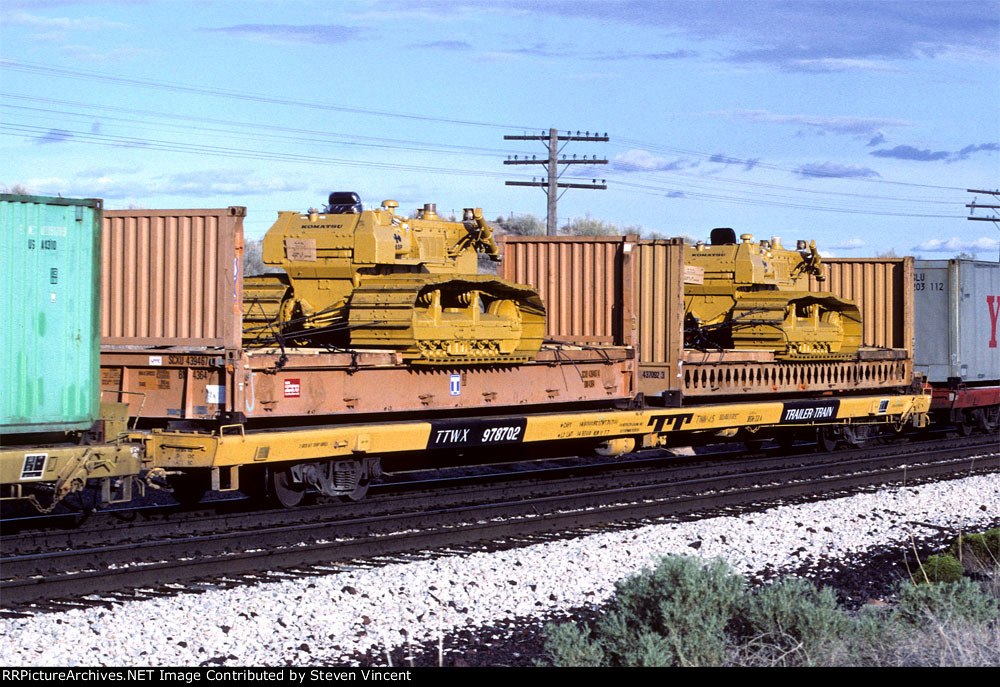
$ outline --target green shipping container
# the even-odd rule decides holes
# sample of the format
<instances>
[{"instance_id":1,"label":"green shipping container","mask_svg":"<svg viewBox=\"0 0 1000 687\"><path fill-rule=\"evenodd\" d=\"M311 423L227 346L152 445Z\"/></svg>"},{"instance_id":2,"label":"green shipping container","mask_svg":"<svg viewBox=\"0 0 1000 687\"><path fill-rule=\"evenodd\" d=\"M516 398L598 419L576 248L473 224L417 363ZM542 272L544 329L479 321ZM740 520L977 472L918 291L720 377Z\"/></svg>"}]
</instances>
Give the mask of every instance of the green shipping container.
<instances>
[{"instance_id":1,"label":"green shipping container","mask_svg":"<svg viewBox=\"0 0 1000 687\"><path fill-rule=\"evenodd\" d=\"M102 201L0 194L0 326L4 335L0 348L0 434L88 430L99 415L100 286Z\"/></svg>"}]
</instances>

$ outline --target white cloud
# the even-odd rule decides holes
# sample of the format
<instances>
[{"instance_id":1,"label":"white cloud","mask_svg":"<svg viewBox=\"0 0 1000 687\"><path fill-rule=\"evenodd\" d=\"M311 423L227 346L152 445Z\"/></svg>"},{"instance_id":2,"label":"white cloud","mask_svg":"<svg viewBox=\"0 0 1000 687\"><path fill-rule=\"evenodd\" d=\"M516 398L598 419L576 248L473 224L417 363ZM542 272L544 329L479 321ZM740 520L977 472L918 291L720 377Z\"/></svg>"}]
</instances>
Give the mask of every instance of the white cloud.
<instances>
[{"instance_id":1,"label":"white cloud","mask_svg":"<svg viewBox=\"0 0 1000 687\"><path fill-rule=\"evenodd\" d=\"M883 61L873 60L838 58L822 58L818 59L809 59L791 60L788 65L805 71L812 71L829 72L855 70L885 72L897 72L902 70Z\"/></svg>"},{"instance_id":2,"label":"white cloud","mask_svg":"<svg viewBox=\"0 0 1000 687\"><path fill-rule=\"evenodd\" d=\"M873 136L879 134L881 129L893 127L908 127L913 125L907 120L894 119L839 116L792 115L772 113L765 110L732 110L708 113L755 122L781 124L806 127L816 130L835 134Z\"/></svg>"},{"instance_id":3,"label":"white cloud","mask_svg":"<svg viewBox=\"0 0 1000 687\"><path fill-rule=\"evenodd\" d=\"M961 239L957 237L952 237L946 240L942 239L934 239L926 241L914 247L913 250L917 251L938 252L954 252L967 251L971 252L982 251L997 251L1000 247L1000 240L988 237L981 237L975 240Z\"/></svg>"},{"instance_id":4,"label":"white cloud","mask_svg":"<svg viewBox=\"0 0 1000 687\"><path fill-rule=\"evenodd\" d=\"M193 197L226 196L238 197L283 192L293 192L307 190L306 184L278 178L261 178L241 170L206 170L151 179L136 179L129 174L110 170L93 170L93 174L82 173L71 179L55 177L29 179L24 185L41 194L50 195L60 194L65 197L97 197L111 199L130 199L139 202L150 196L182 196Z\"/></svg>"},{"instance_id":5,"label":"white cloud","mask_svg":"<svg viewBox=\"0 0 1000 687\"><path fill-rule=\"evenodd\" d=\"M808 179L823 178L858 178L879 177L880 175L875 171L869 168L849 165L842 165L830 162L823 163L812 163L800 166L795 172L802 178Z\"/></svg>"},{"instance_id":6,"label":"white cloud","mask_svg":"<svg viewBox=\"0 0 1000 687\"><path fill-rule=\"evenodd\" d=\"M25 26L30 28L51 31L73 32L99 30L116 30L127 29L128 25L120 22L90 17L79 18L51 17L45 17L18 11L11 13L4 17L4 23L10 25Z\"/></svg>"},{"instance_id":7,"label":"white cloud","mask_svg":"<svg viewBox=\"0 0 1000 687\"><path fill-rule=\"evenodd\" d=\"M866 242L858 238L853 238L830 246L829 248L845 250L851 250L867 246Z\"/></svg>"},{"instance_id":8,"label":"white cloud","mask_svg":"<svg viewBox=\"0 0 1000 687\"><path fill-rule=\"evenodd\" d=\"M615 171L630 172L670 171L692 167L698 163L682 158L671 160L655 156L646 150L632 149L617 155L610 164Z\"/></svg>"},{"instance_id":9,"label":"white cloud","mask_svg":"<svg viewBox=\"0 0 1000 687\"><path fill-rule=\"evenodd\" d=\"M292 182L279 178L266 179L253 177L248 173L236 170L210 170L206 171L174 175L162 181L155 181L149 185L152 191L160 194L198 196L231 195L258 195L267 193L305 190L307 185L297 182Z\"/></svg>"},{"instance_id":10,"label":"white cloud","mask_svg":"<svg viewBox=\"0 0 1000 687\"><path fill-rule=\"evenodd\" d=\"M62 54L78 62L83 62L93 64L103 64L130 60L141 59L160 54L158 51L136 48L122 48L100 49L79 45L66 45L59 48Z\"/></svg>"}]
</instances>

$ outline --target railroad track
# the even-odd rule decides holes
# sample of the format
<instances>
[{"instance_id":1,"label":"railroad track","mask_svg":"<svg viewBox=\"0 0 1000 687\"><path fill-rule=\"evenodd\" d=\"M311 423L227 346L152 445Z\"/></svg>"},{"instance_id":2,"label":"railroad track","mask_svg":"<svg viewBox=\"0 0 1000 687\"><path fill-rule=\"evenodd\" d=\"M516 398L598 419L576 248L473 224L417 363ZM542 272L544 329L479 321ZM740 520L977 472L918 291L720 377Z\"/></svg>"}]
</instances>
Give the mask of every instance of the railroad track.
<instances>
[{"instance_id":1,"label":"railroad track","mask_svg":"<svg viewBox=\"0 0 1000 687\"><path fill-rule=\"evenodd\" d=\"M743 473L781 468L791 460L800 465L827 464L832 460L830 454L813 452L790 456L788 451L768 451L750 455L739 443L730 450L687 456L670 455L658 450L646 450L621 459L571 458L542 460L524 464L497 464L440 470L406 473L372 487L367 498L360 502L345 502L320 496L317 504L288 509L261 510L261 502L243 497L213 500L185 508L172 503L95 512L85 515L79 513L2 520L0 541L7 556L142 541L151 538L194 536L234 530L247 526L266 526L354 518L419 510L430 501L458 506L503 497L506 490L519 489L522 496L548 495L563 490L587 490L661 483L665 481L691 482L697 478L738 478ZM982 437L950 438L837 452L835 460L848 461L859 457L898 456L935 450L946 444L955 448L984 446ZM796 446L797 451L810 451L810 444Z\"/></svg>"},{"instance_id":2,"label":"railroad track","mask_svg":"<svg viewBox=\"0 0 1000 687\"><path fill-rule=\"evenodd\" d=\"M440 491L410 491L346 508L326 507L196 518L168 533L156 522L103 535L119 537L112 543L74 541L73 532L35 533L3 538L0 587L3 608L10 609L34 602L135 588L161 589L166 584L202 580L217 581L228 576L267 576L273 570L295 570L294 574L324 574L300 569L352 560L505 539L509 541L576 530L667 516L687 516L723 508L741 508L778 499L827 497L848 490L902 480L915 481L936 477L1000 471L1000 456L993 438L943 445L936 442L790 457L711 462L688 461L620 474L605 473L540 480L538 475L500 482L492 478L471 478L461 487ZM34 538L37 551L25 554L26 540Z\"/></svg>"}]
</instances>

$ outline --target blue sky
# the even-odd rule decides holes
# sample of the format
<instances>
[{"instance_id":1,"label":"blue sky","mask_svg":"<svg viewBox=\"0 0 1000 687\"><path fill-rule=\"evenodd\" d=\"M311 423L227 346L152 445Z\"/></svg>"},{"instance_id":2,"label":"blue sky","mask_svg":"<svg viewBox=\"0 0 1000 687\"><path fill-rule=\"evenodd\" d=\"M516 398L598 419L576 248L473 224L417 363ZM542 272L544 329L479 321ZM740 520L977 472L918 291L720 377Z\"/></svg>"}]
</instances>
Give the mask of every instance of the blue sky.
<instances>
[{"instance_id":1,"label":"blue sky","mask_svg":"<svg viewBox=\"0 0 1000 687\"><path fill-rule=\"evenodd\" d=\"M247 235L260 238L280 211L320 206L331 190L356 190L371 207L393 197L406 211L431 201L446 212L479 205L489 218L516 213L546 214L542 189L505 186L503 181L542 178L544 167L502 165L508 155L546 155L541 142L505 141L503 135L562 130L608 133L610 143L568 142L564 154L608 158L608 166L567 166L564 177L607 179L608 191L568 190L559 200L559 220L587 216L666 235L706 236L712 227L727 226L762 237L814 238L827 254L867 256L887 251L941 259L965 251L996 260L1000 234L995 223L966 220L969 202L997 204L994 198L966 192L1000 187L1000 2L910 0L794 2L669 0L608 2L411 0L222 2L182 0L112 2L3 0L0 17L0 186L24 185L31 193L105 198L107 208L174 208L248 206Z\"/></svg>"}]
</instances>

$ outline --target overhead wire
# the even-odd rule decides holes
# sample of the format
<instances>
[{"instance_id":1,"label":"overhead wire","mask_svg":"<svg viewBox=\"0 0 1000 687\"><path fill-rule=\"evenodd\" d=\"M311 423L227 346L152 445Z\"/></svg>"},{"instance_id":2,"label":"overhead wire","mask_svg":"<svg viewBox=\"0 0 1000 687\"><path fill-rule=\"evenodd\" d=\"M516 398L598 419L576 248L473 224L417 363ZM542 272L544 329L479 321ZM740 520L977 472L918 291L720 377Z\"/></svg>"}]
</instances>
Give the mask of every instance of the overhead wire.
<instances>
[{"instance_id":1,"label":"overhead wire","mask_svg":"<svg viewBox=\"0 0 1000 687\"><path fill-rule=\"evenodd\" d=\"M860 209L828 207L795 203L758 200L734 197L717 194L699 193L689 193L692 198L747 205L806 209L814 211L883 216L922 218L946 218L955 219L963 217L960 212L953 215L886 211L867 209ZM646 195L652 195L663 197L663 188L646 184L638 184L619 181L620 185L631 187ZM957 201L955 205L961 205Z\"/></svg>"},{"instance_id":2,"label":"overhead wire","mask_svg":"<svg viewBox=\"0 0 1000 687\"><path fill-rule=\"evenodd\" d=\"M901 197L803 188L716 176L709 177L675 170L651 171L634 176L632 172L602 172L601 176L610 179L613 185L648 195L662 195L672 191L682 193L684 198L857 214L914 217L954 217L947 215L812 205L773 193L755 192L751 197L687 190L705 187L694 182L711 182L714 191L717 184L784 190L788 192L913 204L954 205L956 201ZM134 115L190 124L157 123L162 127L240 137L232 128L257 136L281 140L413 151L490 157L509 152L498 149L322 131L95 104L1 93L3 97L126 115ZM389 169L414 172L498 178L511 176L529 178L526 174L371 161L173 141L79 131L50 130L32 124L4 122L0 126L0 135L12 136L25 135L43 139L46 135L69 136L77 142L100 145L140 147L162 151L249 159ZM71 69L0 59L0 69L155 89L297 107L503 129L533 130L537 128L348 106L241 92L228 89L211 89L159 80L125 78L88 70ZM668 152L726 164L735 164L839 180L837 174L807 174L803 170L771 165L756 159L743 159L634 139L613 137L616 147L640 146L648 152ZM6 109L38 112L49 115L77 118L94 116L85 113L17 105L0 103ZM878 182L898 186L954 191L962 188L853 176L850 181ZM158 130L155 125L125 117L101 115L105 119L148 130ZM652 178L661 183L671 183L671 188L633 181ZM657 175L669 175L669 182ZM590 178L582 173L578 179Z\"/></svg>"},{"instance_id":3,"label":"overhead wire","mask_svg":"<svg viewBox=\"0 0 1000 687\"><path fill-rule=\"evenodd\" d=\"M443 151L494 157L501 154L513 154L518 151L500 149L360 135L280 126L257 123L152 111L92 104L48 98L41 98L0 92L0 99L28 101L88 109L97 111L136 115L145 118L152 118L209 124L275 133L257 134L276 138L313 142L320 140L335 144L434 152ZM55 114L78 118L95 116L89 113L19 105L0 101L0 106L6 109ZM144 124L146 119L140 120L102 115L105 120ZM191 130L227 133L227 129L189 126ZM287 136L283 134L300 134L310 137Z\"/></svg>"},{"instance_id":4,"label":"overhead wire","mask_svg":"<svg viewBox=\"0 0 1000 687\"><path fill-rule=\"evenodd\" d=\"M432 116L414 113L366 108L250 93L222 88L206 88L159 80L120 77L94 71L63 68L4 59L0 59L0 69L6 69L44 75L65 77L103 82L118 85L166 90L204 96L228 98L267 104L290 105L311 109L398 118L470 126L503 129L536 129L534 127Z\"/></svg>"},{"instance_id":5,"label":"overhead wire","mask_svg":"<svg viewBox=\"0 0 1000 687\"><path fill-rule=\"evenodd\" d=\"M721 161L732 164L752 165L756 167L820 178L839 179L844 178L836 172L825 172L800 168L792 168L766 163L756 159L743 159L721 155ZM714 158L720 159L720 154L694 150L671 147L656 143L645 142L637 139L622 138L616 140L626 145L641 145L645 150L689 155L710 160ZM888 184L892 185L919 188L928 188L953 191L965 191L963 187L958 187L904 182L872 177L851 177L850 180L868 183Z\"/></svg>"}]
</instances>

